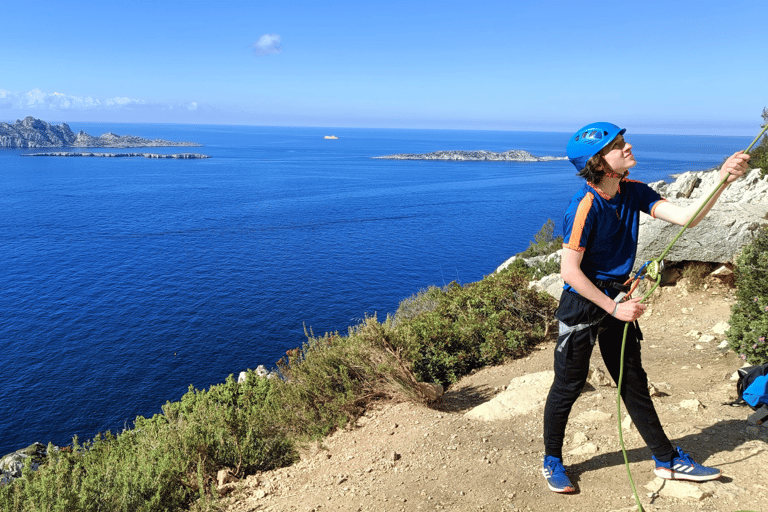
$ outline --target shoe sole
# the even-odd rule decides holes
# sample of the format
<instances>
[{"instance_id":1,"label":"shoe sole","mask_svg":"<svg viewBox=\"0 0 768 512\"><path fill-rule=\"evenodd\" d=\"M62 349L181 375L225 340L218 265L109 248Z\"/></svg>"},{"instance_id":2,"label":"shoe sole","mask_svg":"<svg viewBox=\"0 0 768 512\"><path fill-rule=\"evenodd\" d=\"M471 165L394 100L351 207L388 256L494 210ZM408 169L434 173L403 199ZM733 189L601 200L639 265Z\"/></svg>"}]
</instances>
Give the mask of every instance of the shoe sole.
<instances>
[{"instance_id":1,"label":"shoe sole","mask_svg":"<svg viewBox=\"0 0 768 512\"><path fill-rule=\"evenodd\" d=\"M574 487L569 486L564 487L566 488L558 488L554 487L548 483L548 488L552 491L558 493L570 493L575 491Z\"/></svg>"},{"instance_id":2,"label":"shoe sole","mask_svg":"<svg viewBox=\"0 0 768 512\"><path fill-rule=\"evenodd\" d=\"M575 489L570 485L560 488L553 486L550 482L549 477L550 475L546 469L547 468L543 468L542 473L547 483L549 489L554 492L561 493L567 493L574 492Z\"/></svg>"},{"instance_id":3,"label":"shoe sole","mask_svg":"<svg viewBox=\"0 0 768 512\"><path fill-rule=\"evenodd\" d=\"M710 475L691 475L683 472L671 470L666 468L657 468L654 469L655 475L663 479L672 480L680 480L697 481L697 482L714 480L720 478L721 472Z\"/></svg>"}]
</instances>

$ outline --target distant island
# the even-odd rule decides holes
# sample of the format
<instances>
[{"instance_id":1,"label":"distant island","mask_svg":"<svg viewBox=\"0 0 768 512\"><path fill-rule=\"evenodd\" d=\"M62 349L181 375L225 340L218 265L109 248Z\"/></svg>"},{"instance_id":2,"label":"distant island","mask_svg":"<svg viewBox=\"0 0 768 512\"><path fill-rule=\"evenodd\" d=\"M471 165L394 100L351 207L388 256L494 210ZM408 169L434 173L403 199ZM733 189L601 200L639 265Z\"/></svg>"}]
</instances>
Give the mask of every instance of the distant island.
<instances>
[{"instance_id":1,"label":"distant island","mask_svg":"<svg viewBox=\"0 0 768 512\"><path fill-rule=\"evenodd\" d=\"M327 135L323 137L325 138L323 139L330 140L338 140L338 136L332 135Z\"/></svg>"},{"instance_id":2,"label":"distant island","mask_svg":"<svg viewBox=\"0 0 768 512\"><path fill-rule=\"evenodd\" d=\"M374 157L376 159L407 160L439 160L462 161L500 161L533 162L567 160L567 157L560 157L548 156L538 157L533 155L526 151L520 150L511 150L500 153L483 150L476 151L439 151L423 154L398 154Z\"/></svg>"},{"instance_id":3,"label":"distant island","mask_svg":"<svg viewBox=\"0 0 768 512\"><path fill-rule=\"evenodd\" d=\"M175 142L158 139L151 140L129 135L120 136L112 133L106 133L98 137L94 137L82 131L76 135L65 122L58 125L52 125L44 121L29 116L22 120L18 120L12 124L0 122L0 148L38 148L61 147L74 147L87 148L91 147L110 148L163 147L175 147L180 146L191 147L202 146L201 144L192 142Z\"/></svg>"},{"instance_id":4,"label":"distant island","mask_svg":"<svg viewBox=\"0 0 768 512\"><path fill-rule=\"evenodd\" d=\"M24 154L20 156L37 156L60 157L139 157L161 159L202 159L211 158L207 155L192 153L169 154L147 153L105 153L83 152L48 152L44 153L38 153Z\"/></svg>"}]
</instances>

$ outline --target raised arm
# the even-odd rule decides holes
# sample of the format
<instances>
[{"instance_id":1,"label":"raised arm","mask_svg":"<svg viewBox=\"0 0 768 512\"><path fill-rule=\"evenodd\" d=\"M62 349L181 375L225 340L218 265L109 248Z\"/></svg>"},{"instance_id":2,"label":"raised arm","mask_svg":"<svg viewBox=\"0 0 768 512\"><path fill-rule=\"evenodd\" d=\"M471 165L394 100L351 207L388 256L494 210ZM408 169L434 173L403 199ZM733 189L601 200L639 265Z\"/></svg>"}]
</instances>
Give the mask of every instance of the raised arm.
<instances>
[{"instance_id":1,"label":"raised arm","mask_svg":"<svg viewBox=\"0 0 768 512\"><path fill-rule=\"evenodd\" d=\"M688 227L694 227L706 216L727 186L750 169L747 162L751 156L741 151L730 156L720 169L720 180L715 186L704 194L701 200L684 207L665 201L658 204L654 211L655 217L678 225L685 225L714 190L714 193ZM729 177L723 185L718 185L727 176Z\"/></svg>"}]
</instances>

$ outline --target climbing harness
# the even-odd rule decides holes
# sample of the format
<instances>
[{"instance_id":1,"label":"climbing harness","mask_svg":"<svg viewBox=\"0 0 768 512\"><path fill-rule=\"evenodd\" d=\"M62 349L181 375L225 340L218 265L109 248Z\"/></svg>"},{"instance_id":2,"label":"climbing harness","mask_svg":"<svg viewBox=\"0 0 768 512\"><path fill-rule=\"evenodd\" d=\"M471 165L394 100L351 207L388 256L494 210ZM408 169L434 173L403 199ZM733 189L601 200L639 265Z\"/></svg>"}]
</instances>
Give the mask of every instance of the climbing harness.
<instances>
[{"instance_id":1,"label":"climbing harness","mask_svg":"<svg viewBox=\"0 0 768 512\"><path fill-rule=\"evenodd\" d=\"M727 174L709 195L682 228L675 238L671 241L658 258L649 261L642 265L633 278L632 276L624 285L631 285L630 290L621 300L629 299L640 283L646 276L655 282L649 291L645 293L640 302L645 301L656 289L660 285L662 272L664 268L663 259L713 196L726 182L729 176ZM617 403L618 429L619 439L628 476L639 512L644 512L638 496L629 466L629 463L623 439L621 409L621 391L623 379L625 346L630 323L625 323L620 355L620 366L619 379L617 385ZM768 131L768 123L763 129L743 153L748 154L757 141Z\"/></svg>"}]
</instances>

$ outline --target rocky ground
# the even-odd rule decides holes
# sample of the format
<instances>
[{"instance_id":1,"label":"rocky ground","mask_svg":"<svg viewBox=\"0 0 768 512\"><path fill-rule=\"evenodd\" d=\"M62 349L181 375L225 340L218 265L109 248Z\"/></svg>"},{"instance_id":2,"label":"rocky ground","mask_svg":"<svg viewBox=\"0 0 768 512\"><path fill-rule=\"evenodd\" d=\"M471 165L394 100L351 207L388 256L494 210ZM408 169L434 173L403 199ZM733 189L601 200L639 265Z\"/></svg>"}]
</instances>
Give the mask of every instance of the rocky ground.
<instances>
[{"instance_id":1,"label":"rocky ground","mask_svg":"<svg viewBox=\"0 0 768 512\"><path fill-rule=\"evenodd\" d=\"M306 449L300 462L291 467L253 476L232 486L236 489L224 502L227 512L274 511L410 511L429 510L542 511L627 511L636 509L618 440L615 388L608 384L588 385L573 410L566 435L565 460L570 477L578 489L575 494L561 495L549 491L541 474L543 453L542 428L543 393L532 390L526 398L535 397L536 405L531 412L496 420L475 419L465 414L501 395L514 378L551 370L554 344L551 340L526 358L476 372L448 389L441 401L431 408L407 403L384 403L366 413L355 426ZM768 461L768 426L752 426L745 420L752 410L726 404L735 398L735 381L730 379L742 362L737 355L718 349L734 299L732 289L711 277L705 290L688 293L685 281L659 290L648 300L650 307L640 322L645 336L643 355L648 376L660 395L653 399L670 438L702 463L720 468L724 475L717 481L698 484L656 480L649 452L633 427L624 428L624 440L637 490L645 511L707 511L768 510L768 481L764 476ZM598 349L592 359L594 368L604 370Z\"/></svg>"}]
</instances>

